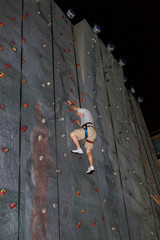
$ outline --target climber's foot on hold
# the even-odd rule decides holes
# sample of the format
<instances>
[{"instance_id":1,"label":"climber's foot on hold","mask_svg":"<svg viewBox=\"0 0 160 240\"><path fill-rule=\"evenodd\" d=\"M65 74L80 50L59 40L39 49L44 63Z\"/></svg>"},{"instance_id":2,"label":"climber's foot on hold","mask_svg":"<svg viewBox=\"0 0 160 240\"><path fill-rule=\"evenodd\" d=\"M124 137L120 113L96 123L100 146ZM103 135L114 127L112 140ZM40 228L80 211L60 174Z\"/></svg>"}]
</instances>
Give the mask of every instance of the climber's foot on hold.
<instances>
[{"instance_id":1,"label":"climber's foot on hold","mask_svg":"<svg viewBox=\"0 0 160 240\"><path fill-rule=\"evenodd\" d=\"M73 150L70 152L77 154L83 154L83 150L80 148L75 149L77 150Z\"/></svg>"},{"instance_id":2,"label":"climber's foot on hold","mask_svg":"<svg viewBox=\"0 0 160 240\"><path fill-rule=\"evenodd\" d=\"M86 173L89 174L93 174L94 172L94 166L90 166L87 171Z\"/></svg>"}]
</instances>

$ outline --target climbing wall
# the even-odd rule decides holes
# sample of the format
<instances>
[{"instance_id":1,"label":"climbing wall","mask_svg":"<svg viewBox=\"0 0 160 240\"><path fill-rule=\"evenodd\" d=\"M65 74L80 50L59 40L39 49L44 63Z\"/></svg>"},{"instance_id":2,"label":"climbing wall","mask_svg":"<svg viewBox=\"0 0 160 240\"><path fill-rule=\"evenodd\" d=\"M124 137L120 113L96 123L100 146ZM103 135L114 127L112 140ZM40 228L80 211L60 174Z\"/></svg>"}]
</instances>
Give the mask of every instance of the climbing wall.
<instances>
[{"instance_id":1,"label":"climbing wall","mask_svg":"<svg viewBox=\"0 0 160 240\"><path fill-rule=\"evenodd\" d=\"M0 167L1 171L0 178L0 239L7 240L83 240L116 240L120 239L131 240L143 239L148 240L160 238L160 224L159 220L160 212L158 206L150 194L159 195L159 173L155 156L140 108L133 96L127 91L124 85L123 69L94 32L85 20L74 26L69 19L52 0L1 0L0 31L0 57L1 61L0 70ZM70 138L70 132L79 127L76 122L78 118L75 113L67 103L68 98L77 106L88 108L92 112L97 135L93 151L95 175L87 175L86 171L89 165L86 154L79 156L71 154L71 150L75 147ZM84 149L85 140L80 144Z\"/></svg>"}]
</instances>

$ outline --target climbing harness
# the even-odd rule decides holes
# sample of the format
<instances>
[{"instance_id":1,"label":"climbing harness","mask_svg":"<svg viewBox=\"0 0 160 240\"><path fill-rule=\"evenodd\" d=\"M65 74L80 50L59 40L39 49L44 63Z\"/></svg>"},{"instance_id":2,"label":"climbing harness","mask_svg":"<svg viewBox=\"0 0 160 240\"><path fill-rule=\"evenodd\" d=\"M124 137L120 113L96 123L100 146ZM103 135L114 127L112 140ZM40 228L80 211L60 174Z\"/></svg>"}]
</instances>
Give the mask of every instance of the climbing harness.
<instances>
[{"instance_id":1,"label":"climbing harness","mask_svg":"<svg viewBox=\"0 0 160 240\"><path fill-rule=\"evenodd\" d=\"M89 127L93 127L94 128L93 124L90 122L89 122L85 124L81 127L85 130L85 137L86 141L93 144L94 142L87 139L88 137L88 132L87 128Z\"/></svg>"}]
</instances>

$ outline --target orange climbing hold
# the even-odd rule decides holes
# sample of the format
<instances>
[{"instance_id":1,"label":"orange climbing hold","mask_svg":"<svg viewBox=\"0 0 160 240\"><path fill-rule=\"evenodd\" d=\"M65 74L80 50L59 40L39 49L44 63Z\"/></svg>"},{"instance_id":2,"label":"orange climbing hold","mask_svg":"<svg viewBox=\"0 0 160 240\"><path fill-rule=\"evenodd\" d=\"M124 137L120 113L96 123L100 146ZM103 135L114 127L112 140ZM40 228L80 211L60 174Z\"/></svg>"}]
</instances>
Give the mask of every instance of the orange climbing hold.
<instances>
[{"instance_id":1,"label":"orange climbing hold","mask_svg":"<svg viewBox=\"0 0 160 240\"><path fill-rule=\"evenodd\" d=\"M78 190L77 193L78 197L80 194L80 190Z\"/></svg>"},{"instance_id":2,"label":"orange climbing hold","mask_svg":"<svg viewBox=\"0 0 160 240\"><path fill-rule=\"evenodd\" d=\"M81 212L84 213L85 213L85 209L82 209Z\"/></svg>"},{"instance_id":3,"label":"orange climbing hold","mask_svg":"<svg viewBox=\"0 0 160 240\"><path fill-rule=\"evenodd\" d=\"M3 78L4 77L4 73L3 72L0 74L0 78Z\"/></svg>"},{"instance_id":4,"label":"orange climbing hold","mask_svg":"<svg viewBox=\"0 0 160 240\"><path fill-rule=\"evenodd\" d=\"M2 196L5 196L6 194L6 189L2 189L0 192L1 197Z\"/></svg>"},{"instance_id":5,"label":"orange climbing hold","mask_svg":"<svg viewBox=\"0 0 160 240\"><path fill-rule=\"evenodd\" d=\"M22 106L27 107L30 105L28 103L23 103L25 104Z\"/></svg>"}]
</instances>

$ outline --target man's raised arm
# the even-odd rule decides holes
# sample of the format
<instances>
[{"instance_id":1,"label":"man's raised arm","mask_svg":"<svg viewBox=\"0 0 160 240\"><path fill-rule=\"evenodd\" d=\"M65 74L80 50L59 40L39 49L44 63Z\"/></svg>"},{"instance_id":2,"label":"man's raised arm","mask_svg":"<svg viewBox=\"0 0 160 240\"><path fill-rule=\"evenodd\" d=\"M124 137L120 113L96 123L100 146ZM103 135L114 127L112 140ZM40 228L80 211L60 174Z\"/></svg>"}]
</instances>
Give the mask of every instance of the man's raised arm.
<instances>
[{"instance_id":1,"label":"man's raised arm","mask_svg":"<svg viewBox=\"0 0 160 240\"><path fill-rule=\"evenodd\" d=\"M70 106L71 104L71 107L74 109L72 110L78 111L78 107L73 104L69 99L67 102Z\"/></svg>"}]
</instances>

